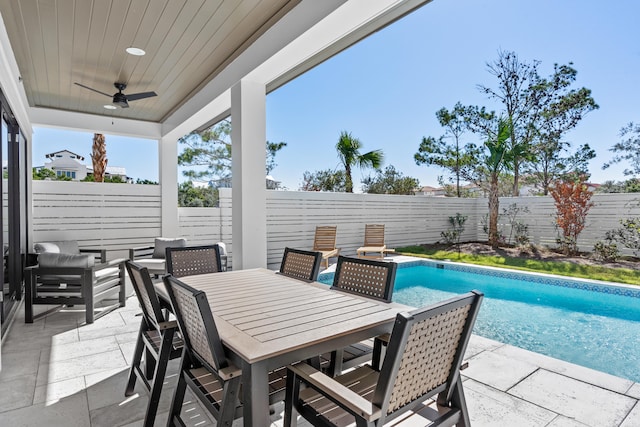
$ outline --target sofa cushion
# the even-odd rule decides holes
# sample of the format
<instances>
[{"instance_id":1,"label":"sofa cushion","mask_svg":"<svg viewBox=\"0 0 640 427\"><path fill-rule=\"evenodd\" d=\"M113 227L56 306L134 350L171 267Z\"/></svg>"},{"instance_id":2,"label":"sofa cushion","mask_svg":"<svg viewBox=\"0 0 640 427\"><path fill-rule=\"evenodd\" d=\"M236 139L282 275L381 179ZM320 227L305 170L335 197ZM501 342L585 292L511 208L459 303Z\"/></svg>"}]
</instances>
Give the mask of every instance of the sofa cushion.
<instances>
[{"instance_id":1,"label":"sofa cushion","mask_svg":"<svg viewBox=\"0 0 640 427\"><path fill-rule=\"evenodd\" d=\"M52 241L50 242L42 242L34 244L34 249L36 253L41 253L48 252L70 254L80 254L79 247L77 241Z\"/></svg>"},{"instance_id":2,"label":"sofa cushion","mask_svg":"<svg viewBox=\"0 0 640 427\"><path fill-rule=\"evenodd\" d=\"M62 268L92 268L95 264L94 256L88 255L80 255L64 253L44 252L39 254L38 261L39 266L45 268L57 267Z\"/></svg>"},{"instance_id":3,"label":"sofa cushion","mask_svg":"<svg viewBox=\"0 0 640 427\"><path fill-rule=\"evenodd\" d=\"M35 252L39 254L47 252L48 253L60 253L60 249L59 248L55 243L49 242L42 242L40 243L36 243L34 244L34 248Z\"/></svg>"},{"instance_id":4,"label":"sofa cushion","mask_svg":"<svg viewBox=\"0 0 640 427\"><path fill-rule=\"evenodd\" d=\"M136 259L134 262L142 267L147 267L149 274L153 274L160 275L165 274L166 270L166 264L165 259L155 258L145 258L141 259Z\"/></svg>"},{"instance_id":5,"label":"sofa cushion","mask_svg":"<svg viewBox=\"0 0 640 427\"><path fill-rule=\"evenodd\" d=\"M154 245L154 252L152 256L154 258L159 258L164 259L166 252L166 248L171 247L185 247L187 243L185 238L156 238Z\"/></svg>"}]
</instances>

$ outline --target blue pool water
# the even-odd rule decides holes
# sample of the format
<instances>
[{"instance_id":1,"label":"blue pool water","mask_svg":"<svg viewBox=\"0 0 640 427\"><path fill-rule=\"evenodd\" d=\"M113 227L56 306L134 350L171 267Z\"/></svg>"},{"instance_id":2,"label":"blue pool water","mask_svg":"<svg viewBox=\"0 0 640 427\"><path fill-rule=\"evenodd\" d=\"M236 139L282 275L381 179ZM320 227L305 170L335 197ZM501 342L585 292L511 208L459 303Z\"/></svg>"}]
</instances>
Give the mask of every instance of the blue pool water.
<instances>
[{"instance_id":1,"label":"blue pool water","mask_svg":"<svg viewBox=\"0 0 640 427\"><path fill-rule=\"evenodd\" d=\"M393 301L417 307L431 304L474 289L484 292L485 296L474 330L475 334L635 381L640 383L640 289L634 290L619 288L614 291L636 296L613 294L611 288L564 280L552 280L553 285L532 281L530 277L515 273L503 273L499 276L480 274L443 268L434 268L437 263L419 262L426 265L415 265L397 270ZM321 275L320 281L330 284L334 278L330 275ZM578 287L595 288L601 291L586 290ZM465 266L462 270L473 270Z\"/></svg>"}]
</instances>

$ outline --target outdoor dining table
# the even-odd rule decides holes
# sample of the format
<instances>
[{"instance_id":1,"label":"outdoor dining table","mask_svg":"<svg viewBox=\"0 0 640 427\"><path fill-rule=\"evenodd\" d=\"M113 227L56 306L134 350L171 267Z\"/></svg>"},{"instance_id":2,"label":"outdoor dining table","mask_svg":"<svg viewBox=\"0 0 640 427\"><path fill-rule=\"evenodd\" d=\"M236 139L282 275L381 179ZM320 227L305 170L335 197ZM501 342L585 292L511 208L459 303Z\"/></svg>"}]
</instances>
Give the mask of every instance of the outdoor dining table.
<instances>
[{"instance_id":1,"label":"outdoor dining table","mask_svg":"<svg viewBox=\"0 0 640 427\"><path fill-rule=\"evenodd\" d=\"M398 304L380 302L335 290L330 290L329 286L319 283L306 283L262 268L182 277L183 282L206 293L222 342L229 352L229 357L242 369L244 426L270 426L268 394L268 371L313 357L383 333L390 332L397 313L408 308Z\"/></svg>"}]
</instances>

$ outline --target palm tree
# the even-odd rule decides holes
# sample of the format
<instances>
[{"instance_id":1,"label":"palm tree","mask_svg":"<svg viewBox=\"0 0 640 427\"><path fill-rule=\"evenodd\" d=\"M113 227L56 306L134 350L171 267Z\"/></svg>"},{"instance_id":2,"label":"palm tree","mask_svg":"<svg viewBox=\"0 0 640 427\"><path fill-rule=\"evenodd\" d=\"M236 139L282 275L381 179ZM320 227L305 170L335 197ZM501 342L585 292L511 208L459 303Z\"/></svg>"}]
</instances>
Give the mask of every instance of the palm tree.
<instances>
[{"instance_id":1,"label":"palm tree","mask_svg":"<svg viewBox=\"0 0 640 427\"><path fill-rule=\"evenodd\" d=\"M362 154L358 151L362 148L362 144L358 139L353 137L350 132L342 131L336 147L340 161L344 167L345 171L345 191L349 193L353 193L353 184L351 171L354 166L362 168L369 168L379 169L382 165L384 158L383 154L381 150L375 150Z\"/></svg>"},{"instance_id":2,"label":"palm tree","mask_svg":"<svg viewBox=\"0 0 640 427\"><path fill-rule=\"evenodd\" d=\"M98 133L94 133L93 143L92 150L93 176L95 182L104 182L104 177L108 160L106 154L106 147L105 138L103 134Z\"/></svg>"},{"instance_id":3,"label":"palm tree","mask_svg":"<svg viewBox=\"0 0 640 427\"><path fill-rule=\"evenodd\" d=\"M500 242L500 236L498 230L499 202L499 177L501 172L509 167L512 154L508 146L508 141L512 131L512 124L509 118L500 118L498 121L498 128L497 133L488 139L485 144L489 152L483 162L489 176L490 186L488 206L489 208L489 229L488 238L489 242L493 248L497 248Z\"/></svg>"}]
</instances>

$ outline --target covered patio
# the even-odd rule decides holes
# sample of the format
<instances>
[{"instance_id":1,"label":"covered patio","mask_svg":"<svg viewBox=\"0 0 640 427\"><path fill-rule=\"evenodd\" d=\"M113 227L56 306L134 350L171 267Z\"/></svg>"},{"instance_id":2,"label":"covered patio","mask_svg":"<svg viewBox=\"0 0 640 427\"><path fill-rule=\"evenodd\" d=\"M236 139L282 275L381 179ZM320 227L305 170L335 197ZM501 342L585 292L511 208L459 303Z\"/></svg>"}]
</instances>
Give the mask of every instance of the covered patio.
<instances>
[{"instance_id":1,"label":"covered patio","mask_svg":"<svg viewBox=\"0 0 640 427\"><path fill-rule=\"evenodd\" d=\"M33 246L33 184L30 178L32 127L52 127L152 139L158 142L160 180L161 236L178 236L177 169L178 138L230 116L233 120L232 251L234 270L268 266L266 191L264 187L266 95L340 51L429 2L425 0L324 0L203 1L165 2L161 7L154 1L108 1L66 2L0 0L0 105L9 125L9 213L3 238L10 251L8 269L15 286L12 303L3 315L0 381L0 425L141 426L148 395L142 387L133 397L125 398L123 391L140 322L138 302L130 296L127 306L110 313L90 325L84 323L83 307L54 313L33 324L25 324L21 295L22 277L20 259ZM639 384L474 336L467 354L471 367L463 372L473 426L515 425L521 426L640 426ZM139 101L125 109L105 110L103 97L73 83L79 83L110 92L114 83L126 81L130 92L156 91L159 96ZM164 425L176 373L175 363L169 373L156 425ZM213 424L198 404L185 405L195 426ZM125 47L144 47L148 56L136 59L124 53ZM420 413L397 424L406 427L426 424ZM282 426L282 405L276 406L271 425Z\"/></svg>"}]
</instances>

